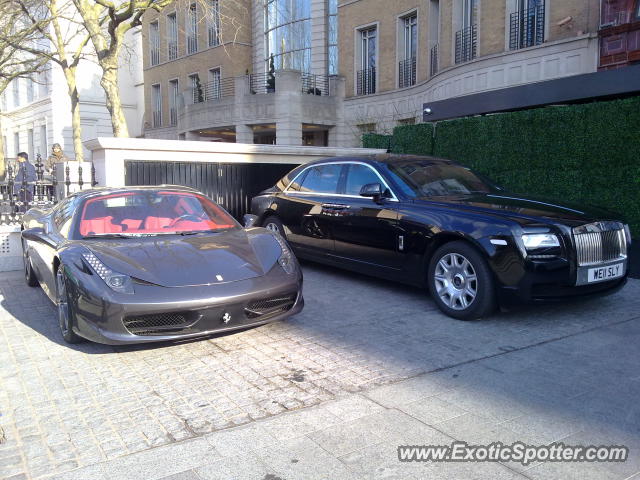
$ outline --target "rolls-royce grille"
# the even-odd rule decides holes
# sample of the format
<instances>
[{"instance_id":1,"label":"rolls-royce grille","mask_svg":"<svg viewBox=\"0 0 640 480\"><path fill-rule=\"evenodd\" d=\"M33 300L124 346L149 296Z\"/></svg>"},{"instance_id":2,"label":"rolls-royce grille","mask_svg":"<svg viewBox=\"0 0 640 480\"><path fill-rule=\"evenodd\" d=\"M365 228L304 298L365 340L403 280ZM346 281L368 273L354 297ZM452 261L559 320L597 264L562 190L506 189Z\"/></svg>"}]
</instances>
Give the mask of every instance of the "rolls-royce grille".
<instances>
[{"instance_id":1,"label":"rolls-royce grille","mask_svg":"<svg viewBox=\"0 0 640 480\"><path fill-rule=\"evenodd\" d=\"M277 297L266 298L249 302L245 308L245 313L248 319L253 319L261 317L273 316L287 311L291 309L295 302L297 294L295 293L290 294Z\"/></svg>"},{"instance_id":2,"label":"rolls-royce grille","mask_svg":"<svg viewBox=\"0 0 640 480\"><path fill-rule=\"evenodd\" d=\"M173 312L175 313L165 313L145 315L133 316L126 317L123 322L125 327L133 334L138 335L152 335L176 333L184 328L188 326L189 322L187 313Z\"/></svg>"},{"instance_id":3,"label":"rolls-royce grille","mask_svg":"<svg viewBox=\"0 0 640 480\"><path fill-rule=\"evenodd\" d=\"M622 228L617 230L613 230L597 232L574 234L575 239L578 263L579 266L595 265L617 260L627 257L625 233Z\"/></svg>"}]
</instances>

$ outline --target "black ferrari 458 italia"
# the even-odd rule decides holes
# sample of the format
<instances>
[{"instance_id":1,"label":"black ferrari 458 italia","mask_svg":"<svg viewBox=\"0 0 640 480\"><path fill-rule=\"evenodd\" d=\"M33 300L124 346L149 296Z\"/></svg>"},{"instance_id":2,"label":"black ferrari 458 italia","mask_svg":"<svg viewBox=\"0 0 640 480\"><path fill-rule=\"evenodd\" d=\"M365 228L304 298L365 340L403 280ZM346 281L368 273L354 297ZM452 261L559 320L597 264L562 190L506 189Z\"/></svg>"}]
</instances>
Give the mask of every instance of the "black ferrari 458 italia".
<instances>
[{"instance_id":1,"label":"black ferrari 458 italia","mask_svg":"<svg viewBox=\"0 0 640 480\"><path fill-rule=\"evenodd\" d=\"M298 167L252 201L252 213L259 217L259 224L285 235L297 256L392 280L428 287L438 307L448 315L461 319L474 319L489 314L498 302L552 300L583 297L614 292L626 283L628 265L627 253L631 242L629 227L616 215L599 208L562 204L546 199L509 193L470 169L451 161L428 157L385 155L319 160Z\"/></svg>"},{"instance_id":2,"label":"black ferrari 458 italia","mask_svg":"<svg viewBox=\"0 0 640 480\"><path fill-rule=\"evenodd\" d=\"M281 236L263 228L243 228L222 208L197 191L184 187L162 186L94 189L71 195L49 210L31 209L24 215L22 237L25 277L30 286L40 285L57 307L60 327L65 341L74 342L85 339L108 344L136 343L189 338L283 319L303 309L302 275L296 259Z\"/></svg>"}]
</instances>

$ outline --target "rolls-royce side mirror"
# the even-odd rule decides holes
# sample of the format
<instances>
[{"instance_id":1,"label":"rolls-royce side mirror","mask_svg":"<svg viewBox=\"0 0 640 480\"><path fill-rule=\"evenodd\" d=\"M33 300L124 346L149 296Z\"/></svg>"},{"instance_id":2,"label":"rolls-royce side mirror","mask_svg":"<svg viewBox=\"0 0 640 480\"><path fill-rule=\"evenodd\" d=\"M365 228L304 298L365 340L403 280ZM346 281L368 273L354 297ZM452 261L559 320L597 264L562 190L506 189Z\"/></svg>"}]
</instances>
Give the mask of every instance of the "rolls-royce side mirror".
<instances>
[{"instance_id":1,"label":"rolls-royce side mirror","mask_svg":"<svg viewBox=\"0 0 640 480\"><path fill-rule=\"evenodd\" d=\"M363 185L360 191L360 195L364 197L369 197L375 200L379 199L383 195L381 183L371 183Z\"/></svg>"},{"instance_id":2,"label":"rolls-royce side mirror","mask_svg":"<svg viewBox=\"0 0 640 480\"><path fill-rule=\"evenodd\" d=\"M243 222L244 228L250 228L256 226L259 218L258 216L250 214L245 214L243 217Z\"/></svg>"}]
</instances>

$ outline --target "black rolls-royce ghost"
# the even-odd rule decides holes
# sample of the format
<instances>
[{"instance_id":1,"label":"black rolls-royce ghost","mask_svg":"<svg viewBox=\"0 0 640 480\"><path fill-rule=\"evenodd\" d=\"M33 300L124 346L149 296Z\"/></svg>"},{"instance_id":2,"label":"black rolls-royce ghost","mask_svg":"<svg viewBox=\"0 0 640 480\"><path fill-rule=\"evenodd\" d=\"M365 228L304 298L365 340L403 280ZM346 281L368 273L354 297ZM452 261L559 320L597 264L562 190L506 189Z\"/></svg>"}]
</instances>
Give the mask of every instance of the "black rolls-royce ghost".
<instances>
[{"instance_id":1,"label":"black rolls-royce ghost","mask_svg":"<svg viewBox=\"0 0 640 480\"><path fill-rule=\"evenodd\" d=\"M283 234L299 257L393 280L427 287L439 308L448 315L461 319L475 319L489 314L497 304L517 300L525 301L554 300L614 292L625 284L627 277L627 254L631 240L629 227L615 215L600 209L558 204L548 200L508 193L472 170L449 160L426 157L385 154L352 158L335 158L312 162L294 169L274 186L252 199L252 212L263 226Z\"/></svg>"},{"instance_id":2,"label":"black rolls-royce ghost","mask_svg":"<svg viewBox=\"0 0 640 480\"><path fill-rule=\"evenodd\" d=\"M72 343L85 339L108 344L140 343L190 338L283 319L303 309L302 275L294 255L280 236L262 228L242 228L226 211L199 192L186 187L161 186L92 189L71 195L50 210L31 209L24 215L22 236L25 279L29 286L40 285L57 306L59 323L63 338Z\"/></svg>"}]
</instances>

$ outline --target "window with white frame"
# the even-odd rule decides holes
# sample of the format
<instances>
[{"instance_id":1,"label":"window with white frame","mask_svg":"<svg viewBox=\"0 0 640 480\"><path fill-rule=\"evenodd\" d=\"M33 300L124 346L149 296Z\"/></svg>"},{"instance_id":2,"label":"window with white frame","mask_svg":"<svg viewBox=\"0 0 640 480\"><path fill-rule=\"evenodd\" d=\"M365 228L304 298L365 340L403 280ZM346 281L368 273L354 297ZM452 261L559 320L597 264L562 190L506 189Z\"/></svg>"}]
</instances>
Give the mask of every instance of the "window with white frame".
<instances>
[{"instance_id":1,"label":"window with white frame","mask_svg":"<svg viewBox=\"0 0 640 480\"><path fill-rule=\"evenodd\" d=\"M169 98L168 96L169 103L170 125L175 127L177 124L177 111L179 91L179 83L178 79L174 79L169 81Z\"/></svg>"},{"instance_id":2,"label":"window with white frame","mask_svg":"<svg viewBox=\"0 0 640 480\"><path fill-rule=\"evenodd\" d=\"M17 78L12 81L13 103L13 107L16 108L20 106L20 80L21 79Z\"/></svg>"},{"instance_id":3,"label":"window with white frame","mask_svg":"<svg viewBox=\"0 0 640 480\"><path fill-rule=\"evenodd\" d=\"M153 66L159 64L160 60L160 43L159 24L157 20L149 24L149 37L150 59L150 64Z\"/></svg>"},{"instance_id":4,"label":"window with white frame","mask_svg":"<svg viewBox=\"0 0 640 480\"><path fill-rule=\"evenodd\" d=\"M152 124L153 128L161 127L162 123L162 105L161 88L160 84L155 84L151 86L152 115Z\"/></svg>"},{"instance_id":5,"label":"window with white frame","mask_svg":"<svg viewBox=\"0 0 640 480\"><path fill-rule=\"evenodd\" d=\"M417 14L414 12L400 19L400 40L401 46L399 67L398 72L399 76L398 83L399 88L404 88L416 84L416 68L417 46Z\"/></svg>"},{"instance_id":6,"label":"window with white frame","mask_svg":"<svg viewBox=\"0 0 640 480\"><path fill-rule=\"evenodd\" d=\"M516 5L518 9L510 14L509 42L509 46L511 50L530 47L544 43L545 35L545 0L518 0Z\"/></svg>"},{"instance_id":7,"label":"window with white frame","mask_svg":"<svg viewBox=\"0 0 640 480\"><path fill-rule=\"evenodd\" d=\"M221 89L221 69L219 68L209 69L208 75L209 75L208 83L205 94L207 100L212 99L220 99L222 94Z\"/></svg>"},{"instance_id":8,"label":"window with white frame","mask_svg":"<svg viewBox=\"0 0 640 480\"><path fill-rule=\"evenodd\" d=\"M198 32L197 3L191 3L187 10L186 20L187 54L192 54L198 52Z\"/></svg>"},{"instance_id":9,"label":"window with white frame","mask_svg":"<svg viewBox=\"0 0 640 480\"><path fill-rule=\"evenodd\" d=\"M27 130L28 138L28 152L30 160L33 162L35 158L34 151L35 147L34 142L34 133L33 129L29 129Z\"/></svg>"},{"instance_id":10,"label":"window with white frame","mask_svg":"<svg viewBox=\"0 0 640 480\"><path fill-rule=\"evenodd\" d=\"M40 150L44 158L47 154L48 150L47 133L47 129L46 124L44 124L40 126L40 139L39 137Z\"/></svg>"},{"instance_id":11,"label":"window with white frame","mask_svg":"<svg viewBox=\"0 0 640 480\"><path fill-rule=\"evenodd\" d=\"M0 97L0 108L2 111L6 111L7 110L7 106L6 91L3 91Z\"/></svg>"},{"instance_id":12,"label":"window with white frame","mask_svg":"<svg viewBox=\"0 0 640 480\"><path fill-rule=\"evenodd\" d=\"M456 32L455 39L455 64L469 61L473 59L477 56L477 46L479 5L479 0L462 0L461 24L462 28Z\"/></svg>"},{"instance_id":13,"label":"window with white frame","mask_svg":"<svg viewBox=\"0 0 640 480\"><path fill-rule=\"evenodd\" d=\"M327 36L328 58L328 75L337 75L339 70L338 35L338 0L328 0L328 32Z\"/></svg>"},{"instance_id":14,"label":"window with white frame","mask_svg":"<svg viewBox=\"0 0 640 480\"><path fill-rule=\"evenodd\" d=\"M16 155L21 151L20 148L20 136L19 132L15 132L14 135L14 155Z\"/></svg>"},{"instance_id":15,"label":"window with white frame","mask_svg":"<svg viewBox=\"0 0 640 480\"><path fill-rule=\"evenodd\" d=\"M167 15L167 54L169 60L175 60L178 56L178 28L176 12L174 12Z\"/></svg>"},{"instance_id":16,"label":"window with white frame","mask_svg":"<svg viewBox=\"0 0 640 480\"><path fill-rule=\"evenodd\" d=\"M360 42L360 67L357 73L357 95L363 95L372 94L376 92L376 79L377 57L377 27L372 27L359 30Z\"/></svg>"},{"instance_id":17,"label":"window with white frame","mask_svg":"<svg viewBox=\"0 0 640 480\"><path fill-rule=\"evenodd\" d=\"M35 98L34 83L33 79L29 77L25 79L26 84L26 88L27 102L33 102Z\"/></svg>"},{"instance_id":18,"label":"window with white frame","mask_svg":"<svg viewBox=\"0 0 640 480\"><path fill-rule=\"evenodd\" d=\"M219 0L210 0L208 16L208 47L218 46L220 43L220 11Z\"/></svg>"}]
</instances>

